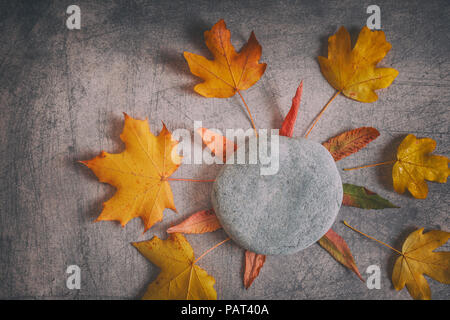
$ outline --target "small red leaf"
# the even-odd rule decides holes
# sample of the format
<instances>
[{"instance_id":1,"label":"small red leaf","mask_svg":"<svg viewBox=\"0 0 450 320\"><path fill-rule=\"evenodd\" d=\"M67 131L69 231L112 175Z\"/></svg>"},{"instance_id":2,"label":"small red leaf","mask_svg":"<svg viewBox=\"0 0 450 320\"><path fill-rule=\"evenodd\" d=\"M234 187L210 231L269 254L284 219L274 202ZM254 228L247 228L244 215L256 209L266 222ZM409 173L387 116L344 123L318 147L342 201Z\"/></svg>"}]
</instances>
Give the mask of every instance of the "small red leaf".
<instances>
[{"instance_id":1,"label":"small red leaf","mask_svg":"<svg viewBox=\"0 0 450 320\"><path fill-rule=\"evenodd\" d=\"M352 154L357 152L379 136L380 134L377 129L370 127L362 127L356 129L345 132L323 143L323 145L332 155L335 161L338 161Z\"/></svg>"},{"instance_id":2,"label":"small red leaf","mask_svg":"<svg viewBox=\"0 0 450 320\"><path fill-rule=\"evenodd\" d=\"M178 233L195 234L199 234L208 232L212 232L221 228L221 226L215 214L213 209L199 211L193 214L178 225L173 226L167 230L167 233Z\"/></svg>"},{"instance_id":3,"label":"small red leaf","mask_svg":"<svg viewBox=\"0 0 450 320\"><path fill-rule=\"evenodd\" d=\"M301 99L303 87L303 81L301 81L301 82L292 101L292 105L290 110L286 116L282 124L281 128L279 132L279 135L288 137L292 137L296 121Z\"/></svg>"},{"instance_id":4,"label":"small red leaf","mask_svg":"<svg viewBox=\"0 0 450 320\"><path fill-rule=\"evenodd\" d=\"M331 229L319 240L319 244L326 250L339 262L351 270L364 282L364 281L357 267L349 247L343 238Z\"/></svg>"},{"instance_id":5,"label":"small red leaf","mask_svg":"<svg viewBox=\"0 0 450 320\"><path fill-rule=\"evenodd\" d=\"M265 262L266 256L264 255L253 253L255 252L246 251L245 254L245 265L244 280L243 278L245 288L248 289L251 285L252 283L259 274L260 270L263 266Z\"/></svg>"}]
</instances>

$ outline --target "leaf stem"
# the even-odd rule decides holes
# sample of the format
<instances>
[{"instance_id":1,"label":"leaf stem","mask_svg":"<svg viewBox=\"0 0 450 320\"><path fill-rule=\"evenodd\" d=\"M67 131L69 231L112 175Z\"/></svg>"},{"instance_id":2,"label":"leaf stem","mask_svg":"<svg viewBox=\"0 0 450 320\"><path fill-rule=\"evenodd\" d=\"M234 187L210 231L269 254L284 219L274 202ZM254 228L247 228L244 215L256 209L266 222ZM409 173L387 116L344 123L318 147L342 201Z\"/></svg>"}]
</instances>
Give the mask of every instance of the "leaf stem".
<instances>
[{"instance_id":1,"label":"leaf stem","mask_svg":"<svg viewBox=\"0 0 450 320\"><path fill-rule=\"evenodd\" d=\"M387 161L374 164L373 164L362 166L350 168L345 168L342 170L346 171L349 171L359 169L365 168L378 166L382 165L391 164L395 162L397 160L390 160L392 161Z\"/></svg>"},{"instance_id":2,"label":"leaf stem","mask_svg":"<svg viewBox=\"0 0 450 320\"><path fill-rule=\"evenodd\" d=\"M256 127L252 116L250 110L241 93L239 89L236 89L236 90L241 98L241 99L243 102L249 115L251 122L255 132L255 136L258 137L258 135Z\"/></svg>"},{"instance_id":3,"label":"leaf stem","mask_svg":"<svg viewBox=\"0 0 450 320\"><path fill-rule=\"evenodd\" d=\"M230 239L229 237L224 240L218 243L209 249L207 250L194 261L193 264L197 263L200 259L201 259L207 254L216 248L223 244L231 239L231 237Z\"/></svg>"},{"instance_id":4,"label":"leaf stem","mask_svg":"<svg viewBox=\"0 0 450 320\"><path fill-rule=\"evenodd\" d=\"M403 255L403 253L396 249L383 242L376 239L362 232L351 226L344 220L343 222L345 226L346 226L354 231L359 233L366 237L379 243L387 247L401 255Z\"/></svg>"},{"instance_id":5,"label":"leaf stem","mask_svg":"<svg viewBox=\"0 0 450 320\"><path fill-rule=\"evenodd\" d=\"M305 135L305 138L307 138L310 133L317 123L323 114L330 104L341 92L342 91L337 91L327 103L323 108L316 118L314 122L311 127Z\"/></svg>"},{"instance_id":6,"label":"leaf stem","mask_svg":"<svg viewBox=\"0 0 450 320\"><path fill-rule=\"evenodd\" d=\"M216 180L214 179L195 179L179 178L166 178L166 181L182 181L199 182L213 182Z\"/></svg>"}]
</instances>

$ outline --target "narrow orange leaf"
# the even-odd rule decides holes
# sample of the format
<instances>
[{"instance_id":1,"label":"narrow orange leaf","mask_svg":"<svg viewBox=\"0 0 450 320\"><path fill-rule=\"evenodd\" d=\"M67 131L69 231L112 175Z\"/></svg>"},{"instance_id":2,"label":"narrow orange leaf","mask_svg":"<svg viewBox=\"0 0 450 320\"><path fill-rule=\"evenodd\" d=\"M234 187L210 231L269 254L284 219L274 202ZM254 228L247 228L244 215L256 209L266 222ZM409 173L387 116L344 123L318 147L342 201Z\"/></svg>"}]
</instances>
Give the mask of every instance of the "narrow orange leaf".
<instances>
[{"instance_id":1,"label":"narrow orange leaf","mask_svg":"<svg viewBox=\"0 0 450 320\"><path fill-rule=\"evenodd\" d=\"M296 121L301 99L303 87L303 81L302 81L297 89L296 93L292 100L292 103L291 108L285 118L282 124L280 131L279 130L279 135L283 136L292 137Z\"/></svg>"},{"instance_id":2,"label":"narrow orange leaf","mask_svg":"<svg viewBox=\"0 0 450 320\"><path fill-rule=\"evenodd\" d=\"M341 236L331 229L319 240L319 244L326 250L339 262L354 272L358 276L360 280L364 282L364 281L357 267L349 247L345 241Z\"/></svg>"},{"instance_id":3,"label":"narrow orange leaf","mask_svg":"<svg viewBox=\"0 0 450 320\"><path fill-rule=\"evenodd\" d=\"M378 130L374 128L370 127L362 127L356 129L345 132L323 143L323 145L326 149L330 151L335 161L338 161L352 154L357 152L363 148L369 143L378 137L380 134Z\"/></svg>"},{"instance_id":4,"label":"narrow orange leaf","mask_svg":"<svg viewBox=\"0 0 450 320\"><path fill-rule=\"evenodd\" d=\"M220 159L221 157L225 164L226 160L227 154L231 155L237 150L237 146L234 142L227 139L223 136L211 130L204 128L200 128L196 131L201 137L204 144L210 149L212 154L216 155Z\"/></svg>"},{"instance_id":5,"label":"narrow orange leaf","mask_svg":"<svg viewBox=\"0 0 450 320\"><path fill-rule=\"evenodd\" d=\"M245 288L248 289L251 285L257 276L258 277L259 273L265 262L266 256L249 251L245 251L245 261L244 284Z\"/></svg>"},{"instance_id":6,"label":"narrow orange leaf","mask_svg":"<svg viewBox=\"0 0 450 320\"><path fill-rule=\"evenodd\" d=\"M179 224L171 227L167 231L167 233L179 233L194 234L198 234L215 231L221 228L221 226L215 214L213 209L199 211L193 214L189 217Z\"/></svg>"}]
</instances>

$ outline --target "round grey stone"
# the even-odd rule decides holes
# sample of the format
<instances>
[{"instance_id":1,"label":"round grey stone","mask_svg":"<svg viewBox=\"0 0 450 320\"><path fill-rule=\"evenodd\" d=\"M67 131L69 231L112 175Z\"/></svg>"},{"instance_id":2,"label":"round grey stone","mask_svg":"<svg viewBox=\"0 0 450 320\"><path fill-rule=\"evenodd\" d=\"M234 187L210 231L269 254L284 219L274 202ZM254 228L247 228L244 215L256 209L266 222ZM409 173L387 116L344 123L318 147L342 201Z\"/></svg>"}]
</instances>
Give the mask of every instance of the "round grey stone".
<instances>
[{"instance_id":1,"label":"round grey stone","mask_svg":"<svg viewBox=\"0 0 450 320\"><path fill-rule=\"evenodd\" d=\"M279 136L279 169L277 173L272 175L260 175L261 164L232 164L225 164L215 181L212 193L212 199L213 207L220 222L226 233L238 244L245 249L261 254L285 254L294 253L308 247L317 241L330 229L336 218L342 202L343 194L341 179L334 160L328 151L320 144L307 139L299 138L290 138Z\"/></svg>"}]
</instances>

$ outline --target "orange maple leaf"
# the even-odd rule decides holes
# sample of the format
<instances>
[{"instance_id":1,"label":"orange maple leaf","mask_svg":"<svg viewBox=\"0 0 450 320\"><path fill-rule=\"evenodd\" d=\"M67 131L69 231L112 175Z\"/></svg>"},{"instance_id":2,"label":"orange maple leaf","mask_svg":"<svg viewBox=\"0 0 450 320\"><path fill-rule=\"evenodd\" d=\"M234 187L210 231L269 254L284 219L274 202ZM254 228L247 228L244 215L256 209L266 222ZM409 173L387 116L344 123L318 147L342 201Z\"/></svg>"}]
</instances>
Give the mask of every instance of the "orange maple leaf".
<instances>
[{"instance_id":1,"label":"orange maple leaf","mask_svg":"<svg viewBox=\"0 0 450 320\"><path fill-rule=\"evenodd\" d=\"M122 153L112 154L102 151L100 155L90 160L80 162L91 169L101 182L114 186L117 190L114 196L103 204L103 209L96 221L107 220L118 220L123 227L133 218L139 217L143 220L146 231L163 218L163 210L168 207L176 212L171 189L168 180L181 164L181 158L176 151L177 141L173 140L171 134L163 123L163 128L158 136L153 135L149 128L147 120L136 120L125 114L125 122L123 131L120 137L126 147Z\"/></svg>"},{"instance_id":2,"label":"orange maple leaf","mask_svg":"<svg viewBox=\"0 0 450 320\"><path fill-rule=\"evenodd\" d=\"M202 56L187 52L184 52L184 56L188 63L191 71L193 74L205 80L205 82L196 85L194 90L201 95L207 97L225 98L233 96L237 92L248 89L256 83L264 73L266 68L266 64L258 62L261 56L262 50L253 32L248 41L238 54L230 41L231 36L223 19L222 19L213 26L211 30L204 33L206 45L213 55L215 60L209 60Z\"/></svg>"}]
</instances>

